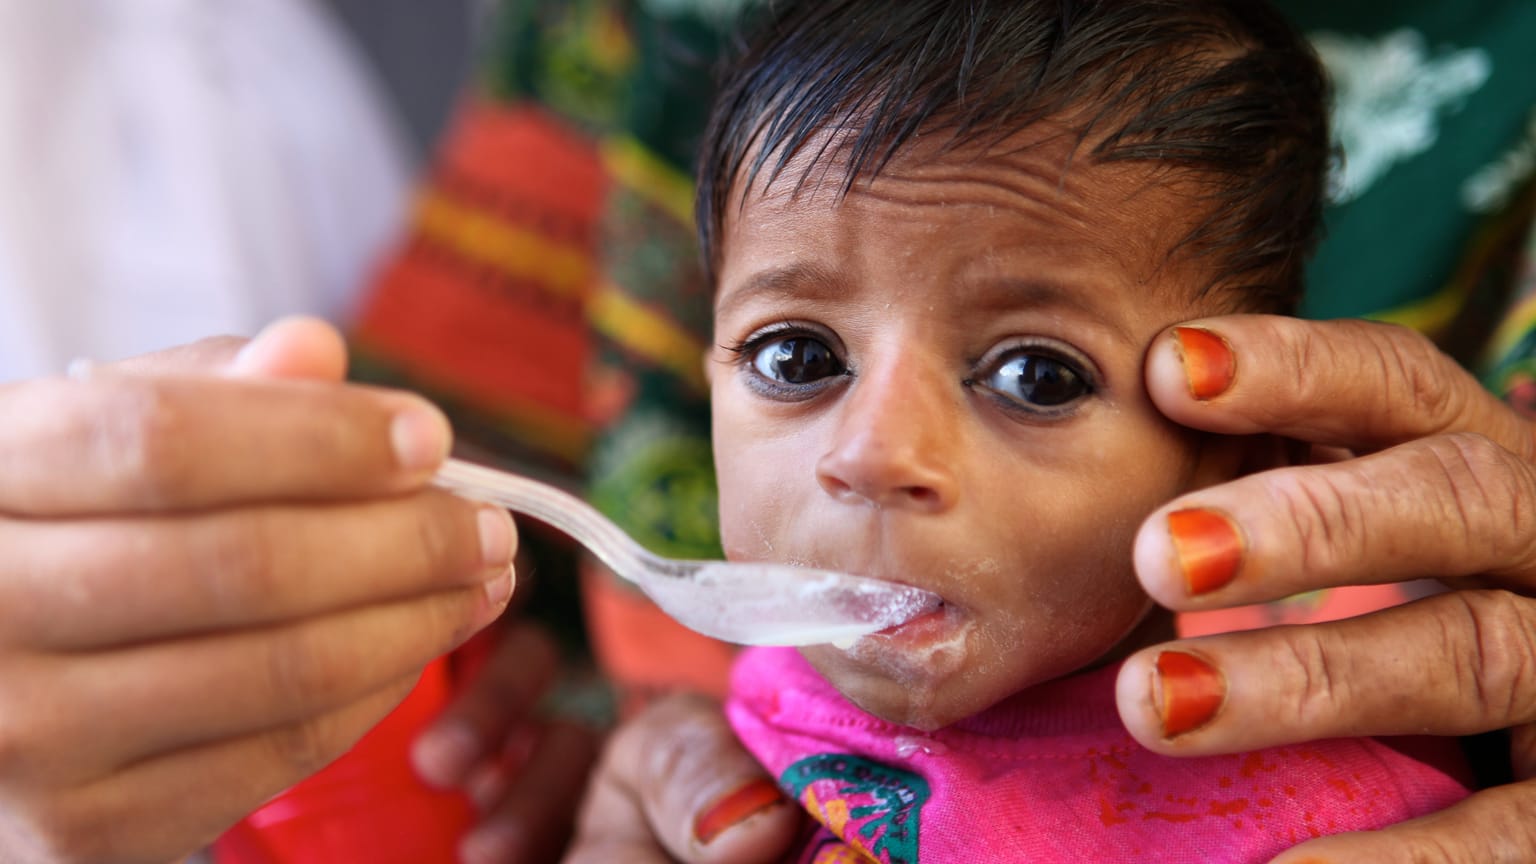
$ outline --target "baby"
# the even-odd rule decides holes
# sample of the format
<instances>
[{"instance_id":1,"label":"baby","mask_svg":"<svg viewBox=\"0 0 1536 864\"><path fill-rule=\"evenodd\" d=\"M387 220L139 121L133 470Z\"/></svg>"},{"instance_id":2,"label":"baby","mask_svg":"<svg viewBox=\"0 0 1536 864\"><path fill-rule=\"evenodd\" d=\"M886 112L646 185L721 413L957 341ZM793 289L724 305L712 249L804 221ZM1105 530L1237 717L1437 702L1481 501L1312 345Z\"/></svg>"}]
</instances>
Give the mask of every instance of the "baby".
<instances>
[{"instance_id":1,"label":"baby","mask_svg":"<svg viewBox=\"0 0 1536 864\"><path fill-rule=\"evenodd\" d=\"M804 563L918 585L944 597L939 611L845 647L748 651L737 666L728 713L742 740L824 827L795 860L814 862L1262 861L1316 834L1374 828L1442 808L1465 794L1453 758L1374 740L1343 740L1220 758L1170 760L1140 748L1123 729L1113 705L1118 658L1171 635L1170 618L1140 590L1132 571L1131 539L1143 517L1176 495L1236 476L1260 441L1198 434L1165 421L1143 389L1143 358L1155 339L1180 339L1190 352L1211 334L1168 326L1210 314L1290 311L1317 228L1328 154L1322 73L1308 48L1269 7L1255 0L1064 2L1060 0L812 0L769 4L770 22L724 83L700 156L699 231L716 289L716 347L709 364L724 546L732 559ZM1199 722L1200 712L1167 698L1166 734ZM1168 653L1165 675L1200 666L1198 657Z\"/></svg>"}]
</instances>

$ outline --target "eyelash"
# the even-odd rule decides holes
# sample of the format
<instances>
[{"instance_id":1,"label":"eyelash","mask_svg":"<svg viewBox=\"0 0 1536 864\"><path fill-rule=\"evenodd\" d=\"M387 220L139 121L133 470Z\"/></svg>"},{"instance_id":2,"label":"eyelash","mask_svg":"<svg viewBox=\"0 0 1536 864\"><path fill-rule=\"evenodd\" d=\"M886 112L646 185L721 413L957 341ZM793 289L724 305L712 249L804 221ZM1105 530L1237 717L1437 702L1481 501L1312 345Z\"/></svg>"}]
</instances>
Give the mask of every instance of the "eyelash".
<instances>
[{"instance_id":1,"label":"eyelash","mask_svg":"<svg viewBox=\"0 0 1536 864\"><path fill-rule=\"evenodd\" d=\"M754 332L738 342L722 345L723 349L733 355L732 363L740 372L745 372L747 384L761 395L782 401L800 401L811 398L837 381L853 374L843 361L836 340L819 329L789 321L784 321ZM765 346L772 342L794 337L803 337L816 340L826 345L843 366L842 374L804 385L796 385L775 381L760 374L753 367L756 355Z\"/></svg>"},{"instance_id":2,"label":"eyelash","mask_svg":"<svg viewBox=\"0 0 1536 864\"><path fill-rule=\"evenodd\" d=\"M986 397L1004 411L1034 421L1047 421L1071 415L1081 403L1100 389L1097 371L1092 363L1074 351L1067 350L1052 341L1033 339L1020 339L991 349L969 365L976 372L961 381L963 386ZM789 402L812 398L839 380L852 375L834 339L817 328L785 321L755 332L738 342L720 346L733 355L733 365L746 375L746 383L764 397ZM1066 368L1082 386L1083 393L1058 406L1033 405L986 383L986 379L1020 356L1047 359ZM777 381L764 375L754 367L759 352L770 343L797 337L812 339L824 344L844 369L841 373L806 384L794 384Z\"/></svg>"},{"instance_id":3,"label":"eyelash","mask_svg":"<svg viewBox=\"0 0 1536 864\"><path fill-rule=\"evenodd\" d=\"M970 366L977 372L963 382L967 388L985 395L1005 411L1036 421L1062 418L1072 415L1084 401L1100 391L1100 378L1093 363L1075 351L1068 350L1052 341L1034 339L1023 339L992 348ZM1004 367L1007 361L1022 356L1047 359L1064 367L1079 381L1084 391L1078 396L1058 406L1032 405L1011 396L985 383L983 379Z\"/></svg>"}]
</instances>

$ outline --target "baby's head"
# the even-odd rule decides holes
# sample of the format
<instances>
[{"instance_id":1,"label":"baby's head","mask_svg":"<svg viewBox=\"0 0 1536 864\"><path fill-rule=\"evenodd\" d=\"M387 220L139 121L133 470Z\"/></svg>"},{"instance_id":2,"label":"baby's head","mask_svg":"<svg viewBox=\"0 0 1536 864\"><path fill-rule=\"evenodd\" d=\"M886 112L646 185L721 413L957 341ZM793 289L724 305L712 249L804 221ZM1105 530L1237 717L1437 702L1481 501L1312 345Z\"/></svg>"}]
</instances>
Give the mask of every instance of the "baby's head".
<instances>
[{"instance_id":1,"label":"baby's head","mask_svg":"<svg viewBox=\"0 0 1536 864\"><path fill-rule=\"evenodd\" d=\"M1255 0L1105 0L813 0L773 4L775 20L726 80L701 152L699 231L716 288L715 347L709 361L723 537L730 558L801 563L919 585L945 598L941 611L843 649L823 645L804 652L823 675L861 707L894 721L931 729L979 711L1020 689L1101 661L1126 647L1128 637L1162 622L1132 575L1130 543L1142 518L1177 494L1234 476L1248 442L1193 434L1164 420L1145 393L1142 362L1151 342L1177 321L1235 311L1288 311L1299 291L1302 265L1316 232L1327 153L1323 79L1312 53L1270 9Z\"/></svg>"}]
</instances>

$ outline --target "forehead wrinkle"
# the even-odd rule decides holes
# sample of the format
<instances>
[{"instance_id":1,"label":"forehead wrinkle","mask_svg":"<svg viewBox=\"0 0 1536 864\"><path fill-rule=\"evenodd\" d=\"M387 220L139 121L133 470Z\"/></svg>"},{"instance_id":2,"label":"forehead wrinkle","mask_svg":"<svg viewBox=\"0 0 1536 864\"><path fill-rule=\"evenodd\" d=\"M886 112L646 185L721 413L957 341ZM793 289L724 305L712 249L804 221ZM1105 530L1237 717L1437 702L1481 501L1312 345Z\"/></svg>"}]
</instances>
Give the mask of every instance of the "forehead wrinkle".
<instances>
[{"instance_id":1,"label":"forehead wrinkle","mask_svg":"<svg viewBox=\"0 0 1536 864\"><path fill-rule=\"evenodd\" d=\"M1182 260L1175 247L1201 208L1178 178L1159 171L1157 166L1096 162L1084 154L1081 141L1048 129L1029 129L989 146L953 147L922 138L908 145L875 178L862 180L847 191L854 198L878 204L1009 209L1027 218L1040 218L1083 244L1094 259L1118 264L1137 288L1155 289L1159 299L1200 311L1199 288L1210 275L1195 261ZM736 183L738 206L731 208L719 248L730 245L729 235L742 229L741 218L750 198L779 207L826 206L835 209L846 202L835 149L805 148L789 161L784 172L770 183L761 175L747 189ZM834 284L836 273L800 270L797 291L804 297L808 286ZM925 221L920 215L909 220L916 229Z\"/></svg>"}]
</instances>

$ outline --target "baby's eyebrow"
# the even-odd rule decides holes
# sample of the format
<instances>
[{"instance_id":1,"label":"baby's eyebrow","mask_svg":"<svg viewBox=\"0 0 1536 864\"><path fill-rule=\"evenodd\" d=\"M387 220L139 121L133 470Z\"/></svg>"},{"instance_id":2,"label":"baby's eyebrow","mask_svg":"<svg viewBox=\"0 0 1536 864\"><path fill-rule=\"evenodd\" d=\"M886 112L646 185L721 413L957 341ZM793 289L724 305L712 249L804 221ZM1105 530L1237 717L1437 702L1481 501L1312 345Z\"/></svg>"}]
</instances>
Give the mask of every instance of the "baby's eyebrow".
<instances>
[{"instance_id":1,"label":"baby's eyebrow","mask_svg":"<svg viewBox=\"0 0 1536 864\"><path fill-rule=\"evenodd\" d=\"M846 290L833 272L817 264L798 262L787 265L771 267L753 273L730 291L721 293L715 312L720 316L729 315L750 301L756 299L828 299L846 294Z\"/></svg>"},{"instance_id":2,"label":"baby's eyebrow","mask_svg":"<svg viewBox=\"0 0 1536 864\"><path fill-rule=\"evenodd\" d=\"M1105 303L1083 285L1063 284L1045 279L1002 278L985 280L971 285L964 292L974 308L1000 311L1024 307L1035 308L1056 308L1075 312L1081 317L1101 323L1126 342L1136 342L1135 335L1115 304Z\"/></svg>"}]
</instances>

